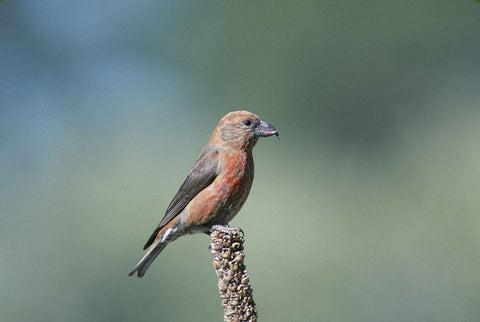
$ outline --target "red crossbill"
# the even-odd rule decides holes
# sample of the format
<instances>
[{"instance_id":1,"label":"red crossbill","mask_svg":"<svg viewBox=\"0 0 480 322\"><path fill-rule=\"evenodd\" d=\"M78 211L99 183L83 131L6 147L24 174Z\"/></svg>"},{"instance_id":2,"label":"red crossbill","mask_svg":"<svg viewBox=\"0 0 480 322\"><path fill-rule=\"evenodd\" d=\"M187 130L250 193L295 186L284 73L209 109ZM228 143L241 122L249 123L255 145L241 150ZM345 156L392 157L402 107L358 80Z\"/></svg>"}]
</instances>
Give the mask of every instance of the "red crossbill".
<instances>
[{"instance_id":1,"label":"red crossbill","mask_svg":"<svg viewBox=\"0 0 480 322\"><path fill-rule=\"evenodd\" d=\"M208 234L214 225L227 225L239 211L247 199L254 178L254 166L252 150L259 137L266 137L279 134L274 126L263 121L255 114L245 111L236 111L228 114L221 119L214 130L210 139L200 154L199 158L169 205L161 221L144 246L147 252L131 272L129 276L138 272L138 277L142 277L148 268L166 245L183 235L203 232Z\"/></svg>"}]
</instances>

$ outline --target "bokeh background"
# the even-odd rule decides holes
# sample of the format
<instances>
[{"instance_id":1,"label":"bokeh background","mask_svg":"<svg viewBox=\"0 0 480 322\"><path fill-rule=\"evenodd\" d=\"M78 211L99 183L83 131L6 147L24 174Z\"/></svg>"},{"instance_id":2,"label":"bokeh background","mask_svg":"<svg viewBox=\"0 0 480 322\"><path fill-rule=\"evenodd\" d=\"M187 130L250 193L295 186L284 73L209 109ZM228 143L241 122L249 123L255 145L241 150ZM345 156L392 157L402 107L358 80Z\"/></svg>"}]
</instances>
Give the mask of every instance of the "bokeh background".
<instances>
[{"instance_id":1,"label":"bokeh background","mask_svg":"<svg viewBox=\"0 0 480 322\"><path fill-rule=\"evenodd\" d=\"M0 321L221 321L222 313L206 235L189 236L169 245L142 280L126 276L142 255L141 249L220 118L229 111L244 108L256 113L279 128L282 140L262 139L255 149L256 179L248 202L232 223L246 232L246 257L261 321L480 321L480 4L473 1L117 1L4 1L0 5Z\"/></svg>"}]
</instances>

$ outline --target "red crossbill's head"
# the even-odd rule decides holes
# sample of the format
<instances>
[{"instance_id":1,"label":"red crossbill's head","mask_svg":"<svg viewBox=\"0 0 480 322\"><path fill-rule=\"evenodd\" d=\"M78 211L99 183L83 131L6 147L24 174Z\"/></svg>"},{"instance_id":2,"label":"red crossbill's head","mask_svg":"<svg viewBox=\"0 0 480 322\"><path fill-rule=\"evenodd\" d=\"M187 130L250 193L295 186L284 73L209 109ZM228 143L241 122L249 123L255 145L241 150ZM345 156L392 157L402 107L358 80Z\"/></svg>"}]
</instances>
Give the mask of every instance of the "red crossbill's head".
<instances>
[{"instance_id":1,"label":"red crossbill's head","mask_svg":"<svg viewBox=\"0 0 480 322\"><path fill-rule=\"evenodd\" d=\"M262 121L260 117L248 111L235 111L224 116L219 122L212 135L212 140L216 142L220 140L236 148L249 149L253 148L259 137L266 137L274 135L278 136L278 132L272 124Z\"/></svg>"}]
</instances>

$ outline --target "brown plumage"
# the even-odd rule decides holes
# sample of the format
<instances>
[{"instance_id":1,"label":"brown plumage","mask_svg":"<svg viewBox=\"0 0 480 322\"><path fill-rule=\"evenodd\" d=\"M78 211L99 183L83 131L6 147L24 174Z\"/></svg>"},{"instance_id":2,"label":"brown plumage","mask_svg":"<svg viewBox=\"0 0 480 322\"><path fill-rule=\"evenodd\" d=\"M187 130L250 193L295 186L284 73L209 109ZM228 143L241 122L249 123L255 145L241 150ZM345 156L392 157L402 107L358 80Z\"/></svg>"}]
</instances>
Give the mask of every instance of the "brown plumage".
<instances>
[{"instance_id":1,"label":"brown plumage","mask_svg":"<svg viewBox=\"0 0 480 322\"><path fill-rule=\"evenodd\" d=\"M277 130L271 125L263 121L255 114L245 111L236 111L228 114L222 118L214 130L210 139L200 154L199 158L169 205L161 221L144 246L147 252L129 275L137 274L141 278L153 261L168 243L183 235L201 232L208 232L213 225L226 225L236 215L243 205L249 193L253 181L254 169L252 150L259 137L264 137L278 134Z\"/></svg>"}]
</instances>

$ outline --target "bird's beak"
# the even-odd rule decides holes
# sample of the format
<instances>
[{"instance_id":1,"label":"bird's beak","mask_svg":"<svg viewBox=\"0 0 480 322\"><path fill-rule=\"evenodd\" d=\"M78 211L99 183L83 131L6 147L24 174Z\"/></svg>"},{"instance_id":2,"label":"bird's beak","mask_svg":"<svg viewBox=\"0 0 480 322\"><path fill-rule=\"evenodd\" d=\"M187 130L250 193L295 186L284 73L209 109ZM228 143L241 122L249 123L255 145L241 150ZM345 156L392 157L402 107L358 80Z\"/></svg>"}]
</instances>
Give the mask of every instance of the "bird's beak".
<instances>
[{"instance_id":1,"label":"bird's beak","mask_svg":"<svg viewBox=\"0 0 480 322\"><path fill-rule=\"evenodd\" d=\"M276 135L278 138L279 136L278 132L274 126L266 122L262 121L260 121L260 123L257 127L255 131L255 134L260 137L266 137L274 135Z\"/></svg>"}]
</instances>

